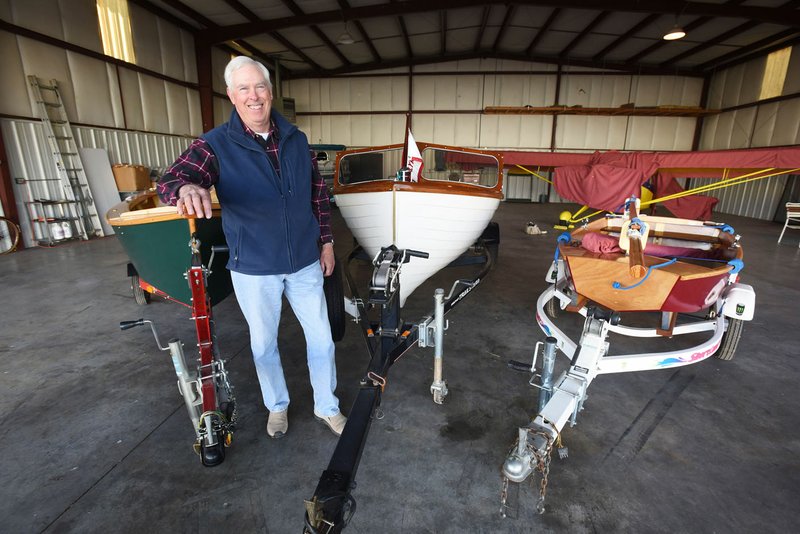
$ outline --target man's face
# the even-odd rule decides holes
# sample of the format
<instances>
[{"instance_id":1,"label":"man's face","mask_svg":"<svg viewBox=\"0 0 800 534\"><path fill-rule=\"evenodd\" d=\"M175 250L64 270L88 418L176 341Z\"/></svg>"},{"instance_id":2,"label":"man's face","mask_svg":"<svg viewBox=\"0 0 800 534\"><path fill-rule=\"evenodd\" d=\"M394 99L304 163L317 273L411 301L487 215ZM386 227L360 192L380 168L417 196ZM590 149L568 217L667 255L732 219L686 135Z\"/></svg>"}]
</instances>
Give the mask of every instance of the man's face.
<instances>
[{"instance_id":1,"label":"man's face","mask_svg":"<svg viewBox=\"0 0 800 534\"><path fill-rule=\"evenodd\" d=\"M227 90L228 95L243 122L252 130L259 133L265 133L268 129L272 98L272 93L270 87L260 69L253 65L246 65L232 72L231 85Z\"/></svg>"}]
</instances>

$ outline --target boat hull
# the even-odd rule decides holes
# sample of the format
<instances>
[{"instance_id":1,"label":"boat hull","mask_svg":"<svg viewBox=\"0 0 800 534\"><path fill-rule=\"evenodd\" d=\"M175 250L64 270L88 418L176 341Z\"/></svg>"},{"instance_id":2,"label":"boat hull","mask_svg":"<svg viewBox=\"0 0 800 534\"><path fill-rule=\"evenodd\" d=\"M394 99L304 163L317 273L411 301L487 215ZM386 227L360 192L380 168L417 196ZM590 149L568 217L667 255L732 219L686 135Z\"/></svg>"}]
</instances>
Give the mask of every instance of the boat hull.
<instances>
[{"instance_id":1,"label":"boat hull","mask_svg":"<svg viewBox=\"0 0 800 534\"><path fill-rule=\"evenodd\" d=\"M719 298L734 267L728 261L732 259L742 259L743 252L734 236L720 224L691 220L639 215L649 228L643 256L646 273L645 277L636 277L631 269L630 258L616 244L625 233L619 217L597 220L571 234L572 244L559 243L559 254L565 259L572 286L579 295L606 308L617 311L654 311L684 313L696 312L711 307Z\"/></svg>"},{"instance_id":2,"label":"boat hull","mask_svg":"<svg viewBox=\"0 0 800 534\"><path fill-rule=\"evenodd\" d=\"M136 270L140 279L172 299L191 306L191 291L185 275L191 265L192 256L189 244L191 236L189 220L178 216L175 208L145 208L140 211L125 211L138 204L135 199L129 203L123 203L112 208L107 215L107 219L114 229L116 236ZM211 247L226 244L219 210L215 210L214 216L210 219L195 219L196 233L201 244L200 249L203 265L207 266L211 256ZM209 275L207 286L212 305L221 301L233 291L230 273L225 267L228 257L226 253L215 255L213 269ZM154 204L154 198L146 202L138 202L142 207Z\"/></svg>"},{"instance_id":3,"label":"boat hull","mask_svg":"<svg viewBox=\"0 0 800 534\"><path fill-rule=\"evenodd\" d=\"M428 259L416 258L403 265L400 280L400 306L404 305L409 295L428 278L464 253L480 236L490 221L502 198L503 167L502 156L498 153L466 148L412 142L409 135L408 144L364 148L341 152L337 156L334 197L342 215L358 243L374 258L383 248L393 245L402 250L413 250L428 253Z\"/></svg>"},{"instance_id":4,"label":"boat hull","mask_svg":"<svg viewBox=\"0 0 800 534\"><path fill-rule=\"evenodd\" d=\"M374 257L382 247L393 245L400 249L410 249L429 253L429 259L416 258L402 266L400 298L401 307L415 289L431 276L457 258L477 240L490 221L500 202L499 198L429 191L418 191L405 184L395 184L389 183L384 191L340 193L335 195L336 202L354 237L370 256Z\"/></svg>"}]
</instances>

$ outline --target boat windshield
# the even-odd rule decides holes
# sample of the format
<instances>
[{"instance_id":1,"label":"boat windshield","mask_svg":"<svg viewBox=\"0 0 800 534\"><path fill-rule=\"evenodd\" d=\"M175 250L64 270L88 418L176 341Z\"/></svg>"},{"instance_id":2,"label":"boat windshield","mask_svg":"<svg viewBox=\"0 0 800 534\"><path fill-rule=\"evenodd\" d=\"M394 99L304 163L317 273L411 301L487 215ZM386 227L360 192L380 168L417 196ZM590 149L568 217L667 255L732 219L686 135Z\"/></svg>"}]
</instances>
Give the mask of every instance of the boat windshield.
<instances>
[{"instance_id":1,"label":"boat windshield","mask_svg":"<svg viewBox=\"0 0 800 534\"><path fill-rule=\"evenodd\" d=\"M496 187L498 180L498 160L493 156L486 154L463 152L457 150L429 147L422 150L423 167L422 174L425 179L430 180L457 182L487 187Z\"/></svg>"},{"instance_id":2,"label":"boat windshield","mask_svg":"<svg viewBox=\"0 0 800 534\"><path fill-rule=\"evenodd\" d=\"M427 146L422 152L423 166L420 174L424 180L457 182L490 188L497 185L499 164L496 158L490 155ZM403 174L398 172L402 169L402 147L347 154L339 161L339 184L352 184L380 180L393 180L402 179Z\"/></svg>"},{"instance_id":3,"label":"boat windshield","mask_svg":"<svg viewBox=\"0 0 800 534\"><path fill-rule=\"evenodd\" d=\"M401 165L403 148L392 148L381 150L371 150L367 152L361 152L343 155L339 163L339 184L352 184L380 180L394 180Z\"/></svg>"}]
</instances>

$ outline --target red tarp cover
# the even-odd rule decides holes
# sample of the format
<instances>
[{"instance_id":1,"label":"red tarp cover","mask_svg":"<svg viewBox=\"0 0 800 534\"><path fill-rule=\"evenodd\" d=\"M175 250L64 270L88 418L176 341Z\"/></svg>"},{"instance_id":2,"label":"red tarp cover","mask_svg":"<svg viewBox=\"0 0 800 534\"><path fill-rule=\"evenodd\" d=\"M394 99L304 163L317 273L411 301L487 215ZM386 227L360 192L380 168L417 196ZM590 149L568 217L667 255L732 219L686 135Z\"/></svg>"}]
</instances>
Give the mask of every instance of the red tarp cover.
<instances>
[{"instance_id":1,"label":"red tarp cover","mask_svg":"<svg viewBox=\"0 0 800 534\"><path fill-rule=\"evenodd\" d=\"M563 198L598 209L617 211L627 197L640 194L640 186L652 177L655 199L683 190L674 177L720 177L723 169L800 169L800 147L784 147L760 149L684 152L596 152L591 154L528 152L504 152L504 162L506 166L520 165L534 167L555 167L554 183L556 190ZM692 195L663 203L675 216L690 219L709 220L717 199L698 195Z\"/></svg>"},{"instance_id":2,"label":"red tarp cover","mask_svg":"<svg viewBox=\"0 0 800 534\"><path fill-rule=\"evenodd\" d=\"M599 164L587 166L565 166L556 168L554 183L556 190L561 197L584 204L596 209L601 209L613 212L619 210L626 199L633 195L640 196L641 185L650 177L638 169L614 167L610 165Z\"/></svg>"},{"instance_id":3,"label":"red tarp cover","mask_svg":"<svg viewBox=\"0 0 800 534\"><path fill-rule=\"evenodd\" d=\"M680 169L743 169L747 168L756 169L763 168L792 169L800 167L800 146L756 149L681 152L623 152L615 151L587 153L565 153L508 151L503 152L505 166L521 165L525 166L556 167L571 165L588 165L594 162L608 164L610 160L596 161L595 158L611 158L614 162L623 159L626 163L630 161L647 162L647 166L654 164L659 168ZM674 176L697 176L697 173L686 174L678 172ZM708 176L719 176L719 173L712 173Z\"/></svg>"}]
</instances>

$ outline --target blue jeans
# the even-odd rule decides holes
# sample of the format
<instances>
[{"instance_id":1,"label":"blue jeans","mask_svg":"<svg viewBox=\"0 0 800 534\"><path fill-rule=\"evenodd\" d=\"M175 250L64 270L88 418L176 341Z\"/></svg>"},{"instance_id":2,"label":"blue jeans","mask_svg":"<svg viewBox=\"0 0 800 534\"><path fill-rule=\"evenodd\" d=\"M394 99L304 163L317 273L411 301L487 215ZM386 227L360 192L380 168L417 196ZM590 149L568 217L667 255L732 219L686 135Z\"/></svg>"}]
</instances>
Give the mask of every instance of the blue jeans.
<instances>
[{"instance_id":1,"label":"blue jeans","mask_svg":"<svg viewBox=\"0 0 800 534\"><path fill-rule=\"evenodd\" d=\"M337 384L334 351L323 288L323 278L320 264L315 262L293 274L269 275L248 275L231 271L231 275L237 300L249 326L252 352L265 406L271 412L280 412L288 409L289 397L278 348L278 329L281 313L282 297L284 293L303 329L307 347L307 360L314 397L314 410L318 415L329 416L339 413L339 402L334 393Z\"/></svg>"}]
</instances>

